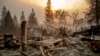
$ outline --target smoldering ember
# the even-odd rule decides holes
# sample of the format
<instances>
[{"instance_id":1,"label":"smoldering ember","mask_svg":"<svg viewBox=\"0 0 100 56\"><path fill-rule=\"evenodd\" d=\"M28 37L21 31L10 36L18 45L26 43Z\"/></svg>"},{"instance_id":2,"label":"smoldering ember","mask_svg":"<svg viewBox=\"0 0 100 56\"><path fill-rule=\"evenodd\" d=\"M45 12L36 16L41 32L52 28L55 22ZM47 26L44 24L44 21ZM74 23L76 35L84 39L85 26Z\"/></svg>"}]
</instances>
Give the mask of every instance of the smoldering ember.
<instances>
[{"instance_id":1,"label":"smoldering ember","mask_svg":"<svg viewBox=\"0 0 100 56\"><path fill-rule=\"evenodd\" d=\"M19 12L14 12L14 10L7 10L14 7L10 7L9 9L9 5L8 0L2 1L4 0L0 0L1 3L0 4L1 5L3 6L1 11L0 14L1 14L0 19L0 56L100 56L100 0L79 0L76 1L72 0L69 1L65 0L57 1L59 0L42 0L46 2L46 5L44 9L45 12L42 13L38 12L36 14L36 10L33 8L35 7L34 5L32 10L31 8L31 12L29 15L25 15L28 14L25 10L20 8L22 11L20 14L17 13ZM27 10L28 8L32 5L39 4L40 4L42 8L42 1L38 0L34 3L35 0L9 0L10 4L17 8L15 11L19 8L16 6L20 4L20 5L24 4L28 6ZM44 17L44 22L40 14L44 14L43 19ZM18 14L16 15L14 16L12 15L16 13ZM20 3L15 5L14 3ZM20 18L17 16L18 15L20 15ZM41 9L37 10L38 11ZM26 3L30 3L28 4ZM66 3L66 7L65 5ZM17 2L14 2L15 1ZM82 4L83 3L85 4ZM85 8L86 7L88 8ZM65 9L66 8L68 9ZM41 23L42 22L44 23Z\"/></svg>"}]
</instances>

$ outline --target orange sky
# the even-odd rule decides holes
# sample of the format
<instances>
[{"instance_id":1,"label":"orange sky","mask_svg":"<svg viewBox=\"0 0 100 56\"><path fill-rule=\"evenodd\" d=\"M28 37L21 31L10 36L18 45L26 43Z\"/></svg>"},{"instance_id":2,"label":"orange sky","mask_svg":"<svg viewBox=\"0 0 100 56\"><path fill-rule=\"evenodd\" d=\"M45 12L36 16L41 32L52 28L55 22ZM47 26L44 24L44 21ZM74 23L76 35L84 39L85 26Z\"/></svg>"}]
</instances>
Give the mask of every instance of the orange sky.
<instances>
[{"instance_id":1,"label":"orange sky","mask_svg":"<svg viewBox=\"0 0 100 56\"><path fill-rule=\"evenodd\" d=\"M83 9L88 7L86 1L87 0L51 0L53 9L65 9L69 10L76 9ZM20 0L21 2L29 5L37 5L45 8L46 4L47 4L47 0Z\"/></svg>"}]
</instances>

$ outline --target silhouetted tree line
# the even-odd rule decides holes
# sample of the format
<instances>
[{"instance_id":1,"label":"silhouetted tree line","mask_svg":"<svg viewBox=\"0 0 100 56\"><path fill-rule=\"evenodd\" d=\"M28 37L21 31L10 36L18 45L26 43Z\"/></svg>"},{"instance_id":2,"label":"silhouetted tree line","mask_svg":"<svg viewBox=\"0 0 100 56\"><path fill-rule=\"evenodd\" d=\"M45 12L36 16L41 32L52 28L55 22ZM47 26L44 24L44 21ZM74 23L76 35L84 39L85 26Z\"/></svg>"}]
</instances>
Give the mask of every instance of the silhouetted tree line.
<instances>
[{"instance_id":1,"label":"silhouetted tree line","mask_svg":"<svg viewBox=\"0 0 100 56\"><path fill-rule=\"evenodd\" d=\"M16 31L16 30L19 31L20 29L20 25L18 21L19 20L20 20L20 22L25 21L26 21L24 13L24 11L22 11L22 15L21 15L20 19L18 19L16 15L13 17L11 15L10 11L6 9L5 5L2 10L2 13L0 23L1 24L0 27L0 32L7 32L4 34L8 33L12 33ZM29 26L33 27L38 25L37 18L36 18L34 10L32 8L32 11L29 16L28 21L28 26Z\"/></svg>"}]
</instances>

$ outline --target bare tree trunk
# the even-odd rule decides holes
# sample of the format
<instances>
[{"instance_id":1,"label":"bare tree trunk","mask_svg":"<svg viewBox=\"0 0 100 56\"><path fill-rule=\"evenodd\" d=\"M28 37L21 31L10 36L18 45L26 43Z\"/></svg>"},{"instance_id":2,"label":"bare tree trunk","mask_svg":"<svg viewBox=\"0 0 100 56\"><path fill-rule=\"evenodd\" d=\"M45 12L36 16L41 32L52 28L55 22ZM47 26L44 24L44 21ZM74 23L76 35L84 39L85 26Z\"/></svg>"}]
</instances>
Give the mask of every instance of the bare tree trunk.
<instances>
[{"instance_id":1,"label":"bare tree trunk","mask_svg":"<svg viewBox=\"0 0 100 56\"><path fill-rule=\"evenodd\" d=\"M98 8L99 10L98 5L99 2L100 1L96 0L96 24L99 25L99 21L98 12L99 14Z\"/></svg>"}]
</instances>

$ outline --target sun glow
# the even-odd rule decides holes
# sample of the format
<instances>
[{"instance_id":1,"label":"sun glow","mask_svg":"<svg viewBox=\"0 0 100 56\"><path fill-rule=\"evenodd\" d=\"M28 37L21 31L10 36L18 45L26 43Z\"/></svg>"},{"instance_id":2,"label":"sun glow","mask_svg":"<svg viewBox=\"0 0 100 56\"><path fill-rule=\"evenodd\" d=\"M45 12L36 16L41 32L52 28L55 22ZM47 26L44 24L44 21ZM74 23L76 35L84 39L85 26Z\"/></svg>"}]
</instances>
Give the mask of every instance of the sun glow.
<instances>
[{"instance_id":1,"label":"sun glow","mask_svg":"<svg viewBox=\"0 0 100 56\"><path fill-rule=\"evenodd\" d=\"M80 8L86 6L86 4L85 0L51 0L52 6L53 11L54 10L61 9L75 9Z\"/></svg>"},{"instance_id":2,"label":"sun glow","mask_svg":"<svg viewBox=\"0 0 100 56\"><path fill-rule=\"evenodd\" d=\"M52 5L52 9L56 10L57 9L61 9L65 7L66 3L66 1L64 0L51 0Z\"/></svg>"},{"instance_id":3,"label":"sun glow","mask_svg":"<svg viewBox=\"0 0 100 56\"><path fill-rule=\"evenodd\" d=\"M88 6L86 2L86 0L51 0L51 5L53 10L64 9L70 10L81 9L88 8ZM41 7L44 7L45 8L47 4L47 1L49 0L20 0L23 2L27 4L33 5L37 5Z\"/></svg>"}]
</instances>

